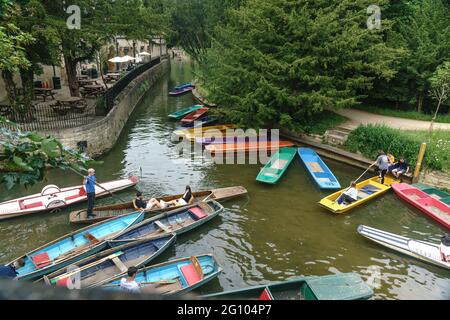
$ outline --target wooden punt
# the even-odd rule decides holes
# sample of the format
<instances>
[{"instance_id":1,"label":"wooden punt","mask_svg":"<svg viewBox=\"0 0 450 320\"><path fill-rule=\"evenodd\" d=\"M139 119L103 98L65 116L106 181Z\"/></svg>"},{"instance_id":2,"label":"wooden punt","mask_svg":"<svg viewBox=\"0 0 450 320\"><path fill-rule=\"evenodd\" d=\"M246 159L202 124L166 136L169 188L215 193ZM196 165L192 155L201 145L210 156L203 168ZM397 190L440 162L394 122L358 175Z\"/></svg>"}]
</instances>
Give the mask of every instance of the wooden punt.
<instances>
[{"instance_id":1,"label":"wooden punt","mask_svg":"<svg viewBox=\"0 0 450 320\"><path fill-rule=\"evenodd\" d=\"M212 154L223 153L251 152L262 150L272 151L273 152L277 151L281 148L286 147L290 147L295 146L293 142L286 140L279 140L275 141L268 141L248 142L242 143L220 144L212 144L205 147L206 150Z\"/></svg>"},{"instance_id":2,"label":"wooden punt","mask_svg":"<svg viewBox=\"0 0 450 320\"><path fill-rule=\"evenodd\" d=\"M440 249L438 244L431 243L419 240L416 240L366 226L360 225L357 230L359 234L372 241L406 255L437 266L450 270L450 263L443 261Z\"/></svg>"},{"instance_id":3,"label":"wooden punt","mask_svg":"<svg viewBox=\"0 0 450 320\"><path fill-rule=\"evenodd\" d=\"M319 203L319 205L330 211L334 213L345 213L352 209L361 205L383 194L391 189L391 185L399 182L389 177L385 177L385 184L380 184L380 177L373 177L357 184L358 194L358 200L350 204L339 205L336 201L339 196L349 188L343 189L328 196L322 199Z\"/></svg>"},{"instance_id":4,"label":"wooden punt","mask_svg":"<svg viewBox=\"0 0 450 320\"><path fill-rule=\"evenodd\" d=\"M174 243L176 239L176 235L168 235L157 238L132 242L116 248L111 248L77 262L76 269L70 266L67 268L63 268L38 280L37 282L44 282L48 285L59 286L80 289L90 288L101 285L109 281L115 277L125 276L129 268L133 266L139 268L146 266Z\"/></svg>"},{"instance_id":5,"label":"wooden punt","mask_svg":"<svg viewBox=\"0 0 450 320\"><path fill-rule=\"evenodd\" d=\"M169 92L169 95L173 97L174 97L186 94L193 91L193 87L184 87L186 88L178 89L177 89L174 91Z\"/></svg>"},{"instance_id":6,"label":"wooden punt","mask_svg":"<svg viewBox=\"0 0 450 320\"><path fill-rule=\"evenodd\" d=\"M150 266L139 270L136 276L135 280L140 286L140 293L150 293L154 294L156 292L162 295L169 296L180 295L195 289L203 285L217 277L223 271L212 254L207 254L173 260L159 264ZM120 286L121 277L117 277L99 288L106 290L123 290Z\"/></svg>"},{"instance_id":7,"label":"wooden punt","mask_svg":"<svg viewBox=\"0 0 450 320\"><path fill-rule=\"evenodd\" d=\"M301 277L292 279L286 281L271 283L264 285L212 294L202 296L201 298L213 300L366 300L372 297L374 293L373 291L360 276L354 273L343 273L334 275Z\"/></svg>"},{"instance_id":8,"label":"wooden punt","mask_svg":"<svg viewBox=\"0 0 450 320\"><path fill-rule=\"evenodd\" d=\"M92 224L96 222L103 221L112 217L118 216L129 213L131 210L135 210L133 202L131 201L126 203L114 204L95 208L93 212L97 216L94 218L88 219L86 209L71 212L69 216L70 223L77 224ZM193 193L194 199L194 203L209 199L215 200L219 202L224 202L247 194L248 192L246 188L242 186L233 186L235 187L220 188L207 191L195 192ZM145 210L146 213L154 214L172 210L180 207L171 207L164 209L159 209L157 208ZM179 199L184 195L179 194L175 195L157 198L158 202L162 200L166 202Z\"/></svg>"},{"instance_id":9,"label":"wooden punt","mask_svg":"<svg viewBox=\"0 0 450 320\"><path fill-rule=\"evenodd\" d=\"M299 148L298 151L301 160L310 175L319 188L324 189L340 189L341 186L337 179L332 172L317 153L313 149L307 148Z\"/></svg>"},{"instance_id":10,"label":"wooden punt","mask_svg":"<svg viewBox=\"0 0 450 320\"><path fill-rule=\"evenodd\" d=\"M224 125L208 126L200 128L196 128L177 130L173 132L176 136L187 139L187 140L191 140L195 141L196 138L200 137L204 137L223 136L227 130L231 130L236 128L236 126L232 124L228 124Z\"/></svg>"},{"instance_id":11,"label":"wooden punt","mask_svg":"<svg viewBox=\"0 0 450 320\"><path fill-rule=\"evenodd\" d=\"M297 152L296 148L283 148L273 156L259 173L256 179L257 181L270 184L276 184L281 178L295 157Z\"/></svg>"},{"instance_id":12,"label":"wooden punt","mask_svg":"<svg viewBox=\"0 0 450 320\"><path fill-rule=\"evenodd\" d=\"M195 88L195 86L192 82L188 82L180 85L175 86L175 90L178 90L190 87Z\"/></svg>"},{"instance_id":13,"label":"wooden punt","mask_svg":"<svg viewBox=\"0 0 450 320\"><path fill-rule=\"evenodd\" d=\"M412 185L433 197L442 202L450 206L450 193L448 193L444 191L425 184L418 183Z\"/></svg>"},{"instance_id":14,"label":"wooden punt","mask_svg":"<svg viewBox=\"0 0 450 320\"><path fill-rule=\"evenodd\" d=\"M203 108L203 106L201 105L194 105L180 110L169 115L168 117L174 119L180 119L189 114L199 109Z\"/></svg>"},{"instance_id":15,"label":"wooden punt","mask_svg":"<svg viewBox=\"0 0 450 320\"><path fill-rule=\"evenodd\" d=\"M15 269L18 274L18 279L25 280L31 280L42 277L59 269L65 267L100 251L105 249L108 245L107 240L121 233L137 223L141 222L144 217L144 212L134 212L127 215L118 217L92 225L63 236L28 253L12 261L8 265L12 266L17 265L21 266Z\"/></svg>"},{"instance_id":16,"label":"wooden punt","mask_svg":"<svg viewBox=\"0 0 450 320\"><path fill-rule=\"evenodd\" d=\"M196 204L179 209L172 210L161 214L143 221L135 226L126 230L109 240L112 246L119 246L125 243L142 239L147 239L175 233L177 236L200 226L204 224L219 215L224 209L224 207L214 200L209 200L206 202L200 202Z\"/></svg>"},{"instance_id":17,"label":"wooden punt","mask_svg":"<svg viewBox=\"0 0 450 320\"><path fill-rule=\"evenodd\" d=\"M197 128L205 126L210 126L218 122L218 119L211 116L206 116L199 119L198 118L195 122L184 124L178 129L176 130L182 130L186 128Z\"/></svg>"},{"instance_id":18,"label":"wooden punt","mask_svg":"<svg viewBox=\"0 0 450 320\"><path fill-rule=\"evenodd\" d=\"M181 121L182 125L187 125L192 124L198 119L205 115L209 110L209 108L205 107L204 107L194 111L188 115L184 117Z\"/></svg>"},{"instance_id":19,"label":"wooden punt","mask_svg":"<svg viewBox=\"0 0 450 320\"><path fill-rule=\"evenodd\" d=\"M0 220L12 218L42 212L47 212L60 209L76 203L82 202L87 200L87 195L84 186L79 186L64 188L61 189L54 185L48 185L42 189L41 193L7 201L0 203ZM102 187L112 192L116 192L134 186L138 183L139 179L138 177L129 177L131 178L124 179L101 183ZM99 197L109 195L109 193L103 189L97 186L95 186L96 197Z\"/></svg>"},{"instance_id":20,"label":"wooden punt","mask_svg":"<svg viewBox=\"0 0 450 320\"><path fill-rule=\"evenodd\" d=\"M272 137L265 135L260 135L256 134L258 135L237 135L222 137L200 137L195 139L195 142L199 144L205 145L212 144L223 144L240 143L249 142L266 141L270 141Z\"/></svg>"},{"instance_id":21,"label":"wooden punt","mask_svg":"<svg viewBox=\"0 0 450 320\"><path fill-rule=\"evenodd\" d=\"M433 197L429 194L411 185L403 183L395 184L392 187L395 193L401 198L421 211L445 227L450 228L450 206Z\"/></svg>"}]
</instances>

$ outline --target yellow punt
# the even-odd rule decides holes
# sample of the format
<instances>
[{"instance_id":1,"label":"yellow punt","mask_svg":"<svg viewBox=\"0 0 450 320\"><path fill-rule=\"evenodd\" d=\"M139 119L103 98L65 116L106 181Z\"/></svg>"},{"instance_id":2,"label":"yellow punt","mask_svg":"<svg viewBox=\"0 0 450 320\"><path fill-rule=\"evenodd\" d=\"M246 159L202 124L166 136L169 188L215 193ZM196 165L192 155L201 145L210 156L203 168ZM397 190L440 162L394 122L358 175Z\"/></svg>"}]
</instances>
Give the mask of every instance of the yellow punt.
<instances>
[{"instance_id":1,"label":"yellow punt","mask_svg":"<svg viewBox=\"0 0 450 320\"><path fill-rule=\"evenodd\" d=\"M334 213L344 213L371 200L380 195L386 192L390 189L392 184L399 183L399 181L386 176L385 178L384 185L380 183L380 177L374 177L367 180L361 182L357 184L358 196L358 200L348 205L339 205L335 200L344 192L349 188L343 189L324 198L319 202L319 205L330 211Z\"/></svg>"},{"instance_id":2,"label":"yellow punt","mask_svg":"<svg viewBox=\"0 0 450 320\"><path fill-rule=\"evenodd\" d=\"M181 137L185 137L187 139L192 140L199 137L206 137L209 135L213 135L218 133L216 132L223 132L230 129L235 129L236 127L235 125L229 124L228 125L224 125L210 126L199 128L195 128L179 130L174 131L174 134Z\"/></svg>"}]
</instances>

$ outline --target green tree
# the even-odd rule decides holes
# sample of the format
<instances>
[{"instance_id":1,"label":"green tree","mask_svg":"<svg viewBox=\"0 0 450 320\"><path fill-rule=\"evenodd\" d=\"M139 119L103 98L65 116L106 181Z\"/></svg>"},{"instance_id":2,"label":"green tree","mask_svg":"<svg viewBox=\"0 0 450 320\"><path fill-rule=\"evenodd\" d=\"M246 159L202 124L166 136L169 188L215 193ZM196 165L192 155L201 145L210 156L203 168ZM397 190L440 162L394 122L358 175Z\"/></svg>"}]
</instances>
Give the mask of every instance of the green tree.
<instances>
[{"instance_id":1,"label":"green tree","mask_svg":"<svg viewBox=\"0 0 450 320\"><path fill-rule=\"evenodd\" d=\"M430 86L431 88L429 93L432 98L437 101L437 106L434 115L433 119L431 121L430 128L429 130L431 135L433 128L433 124L439 112L441 105L446 102L450 95L450 62L446 60L442 65L438 67L433 75L430 79Z\"/></svg>"},{"instance_id":2,"label":"green tree","mask_svg":"<svg viewBox=\"0 0 450 320\"><path fill-rule=\"evenodd\" d=\"M383 21L383 30L369 30L365 24L368 18L367 9L372 1L304 1L300 2L293 0L250 0L238 9L229 11L228 25L219 25L216 29L213 45L207 56L207 64L202 73L202 79L211 95L211 100L223 107L218 111L231 121L247 126L269 126L280 125L295 130L301 130L303 125L311 121L315 114L327 108L340 108L355 105L372 87L373 80L393 78L395 71L392 67L393 62L401 51L386 46L383 40L386 31L389 27L389 21Z\"/></svg>"}]
</instances>

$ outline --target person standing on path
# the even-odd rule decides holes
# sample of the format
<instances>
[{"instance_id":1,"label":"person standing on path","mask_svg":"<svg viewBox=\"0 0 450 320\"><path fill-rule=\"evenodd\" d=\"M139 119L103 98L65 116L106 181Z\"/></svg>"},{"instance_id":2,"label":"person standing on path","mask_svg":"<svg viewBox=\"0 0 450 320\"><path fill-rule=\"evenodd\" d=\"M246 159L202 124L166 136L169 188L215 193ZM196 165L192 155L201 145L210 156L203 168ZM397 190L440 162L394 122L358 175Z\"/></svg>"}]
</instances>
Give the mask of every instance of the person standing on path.
<instances>
[{"instance_id":1,"label":"person standing on path","mask_svg":"<svg viewBox=\"0 0 450 320\"><path fill-rule=\"evenodd\" d=\"M88 176L85 177L83 181L83 185L85 185L85 187L87 195L88 204L87 213L87 217L89 218L93 218L97 216L93 213L93 212L95 201L95 185L96 183L95 170L91 168L91 169L88 170Z\"/></svg>"},{"instance_id":2,"label":"person standing on path","mask_svg":"<svg viewBox=\"0 0 450 320\"><path fill-rule=\"evenodd\" d=\"M381 150L379 155L376 161L376 165L378 166L378 170L380 174L381 182L381 184L384 184L385 176L387 174L389 167L390 163L390 159L389 158L383 150Z\"/></svg>"}]
</instances>

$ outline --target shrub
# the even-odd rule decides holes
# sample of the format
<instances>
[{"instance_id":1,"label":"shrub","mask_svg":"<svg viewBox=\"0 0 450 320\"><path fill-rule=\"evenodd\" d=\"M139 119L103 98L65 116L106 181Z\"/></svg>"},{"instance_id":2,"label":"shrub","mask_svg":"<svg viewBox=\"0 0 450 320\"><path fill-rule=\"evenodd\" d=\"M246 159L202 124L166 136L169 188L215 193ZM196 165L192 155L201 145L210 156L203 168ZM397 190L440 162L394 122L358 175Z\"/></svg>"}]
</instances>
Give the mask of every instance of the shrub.
<instances>
[{"instance_id":1,"label":"shrub","mask_svg":"<svg viewBox=\"0 0 450 320\"><path fill-rule=\"evenodd\" d=\"M380 149L392 154L397 158L403 155L410 162L412 171L416 163L421 143L428 142L427 149L424 160L424 166L430 169L441 170L446 170L450 169L450 143L444 132L434 135L431 141L427 141L427 132L408 132L389 128L385 126L375 125L361 125L349 135L344 147L351 152L360 152L365 156L375 160Z\"/></svg>"}]
</instances>

